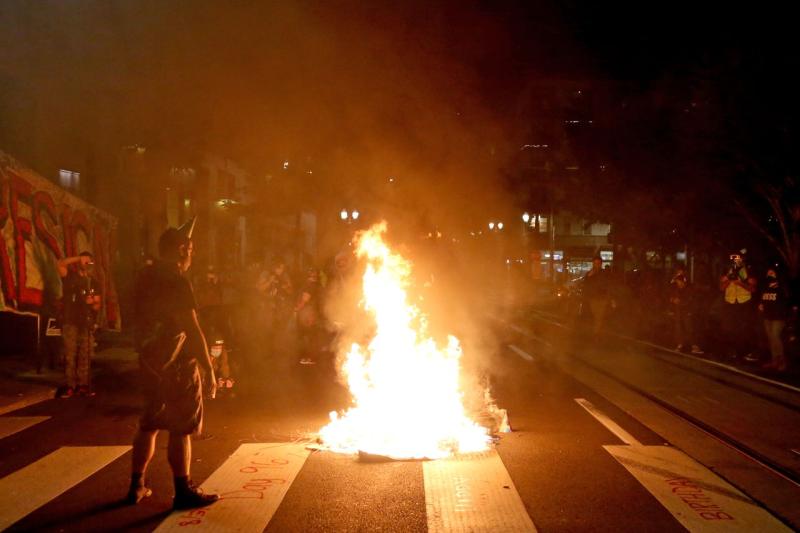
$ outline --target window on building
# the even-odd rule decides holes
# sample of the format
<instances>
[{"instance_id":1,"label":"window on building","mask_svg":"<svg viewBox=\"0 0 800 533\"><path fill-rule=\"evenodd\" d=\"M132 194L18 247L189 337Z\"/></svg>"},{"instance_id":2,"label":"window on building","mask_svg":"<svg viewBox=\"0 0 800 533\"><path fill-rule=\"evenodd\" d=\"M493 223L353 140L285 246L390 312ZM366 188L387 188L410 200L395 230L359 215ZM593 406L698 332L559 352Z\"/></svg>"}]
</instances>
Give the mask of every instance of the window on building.
<instances>
[{"instance_id":1,"label":"window on building","mask_svg":"<svg viewBox=\"0 0 800 533\"><path fill-rule=\"evenodd\" d=\"M539 232L542 233L546 233L548 230L548 218L546 217L539 217Z\"/></svg>"},{"instance_id":2,"label":"window on building","mask_svg":"<svg viewBox=\"0 0 800 533\"><path fill-rule=\"evenodd\" d=\"M64 169L59 169L59 182L61 186L67 189L75 190L79 190L80 186L80 173Z\"/></svg>"}]
</instances>

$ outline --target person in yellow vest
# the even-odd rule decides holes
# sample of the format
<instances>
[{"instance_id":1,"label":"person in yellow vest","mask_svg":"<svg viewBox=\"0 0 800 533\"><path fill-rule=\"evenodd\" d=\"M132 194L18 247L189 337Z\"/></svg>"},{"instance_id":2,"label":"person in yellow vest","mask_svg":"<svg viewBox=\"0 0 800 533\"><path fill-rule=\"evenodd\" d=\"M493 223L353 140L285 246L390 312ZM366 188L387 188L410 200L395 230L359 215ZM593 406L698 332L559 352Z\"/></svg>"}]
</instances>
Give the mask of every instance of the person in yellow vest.
<instances>
[{"instance_id":1,"label":"person in yellow vest","mask_svg":"<svg viewBox=\"0 0 800 533\"><path fill-rule=\"evenodd\" d=\"M755 319L753 301L753 295L756 291L757 285L756 279L750 274L748 267L744 264L744 251L730 254L730 266L720 279L720 288L724 296L722 312L722 331L728 355L734 358L744 356L745 361L752 362L758 361L753 353L754 327Z\"/></svg>"}]
</instances>

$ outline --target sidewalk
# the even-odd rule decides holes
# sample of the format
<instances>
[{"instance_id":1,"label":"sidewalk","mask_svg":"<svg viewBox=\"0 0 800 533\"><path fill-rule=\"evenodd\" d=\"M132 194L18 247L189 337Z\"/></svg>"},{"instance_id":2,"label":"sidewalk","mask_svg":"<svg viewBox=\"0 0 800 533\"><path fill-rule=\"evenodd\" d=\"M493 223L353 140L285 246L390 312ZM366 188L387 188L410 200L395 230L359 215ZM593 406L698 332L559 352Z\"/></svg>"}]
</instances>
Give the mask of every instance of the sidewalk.
<instances>
[{"instance_id":1,"label":"sidewalk","mask_svg":"<svg viewBox=\"0 0 800 533\"><path fill-rule=\"evenodd\" d=\"M17 356L0 356L0 416L43 401L55 398L56 391L65 381L63 369L42 368L41 373L37 373L34 357L21 355ZM96 353L91 365L93 382L98 383L109 375L118 375L136 370L138 366L137 356L132 348L121 343L120 345L108 347Z\"/></svg>"},{"instance_id":2,"label":"sidewalk","mask_svg":"<svg viewBox=\"0 0 800 533\"><path fill-rule=\"evenodd\" d=\"M800 361L791 361L789 370L785 372L780 372L763 369L759 362L748 362L741 359L733 359L720 355L710 348L706 349L703 354L692 354L684 352L679 352L656 339L649 339L635 331L623 331L612 325L605 332L620 338L660 351L700 361L741 374L750 376L760 380L780 385L784 385L795 388L800 387ZM556 311L553 307L541 306L529 306L528 309L539 313L561 323L566 327L575 327L568 324L569 319Z\"/></svg>"}]
</instances>

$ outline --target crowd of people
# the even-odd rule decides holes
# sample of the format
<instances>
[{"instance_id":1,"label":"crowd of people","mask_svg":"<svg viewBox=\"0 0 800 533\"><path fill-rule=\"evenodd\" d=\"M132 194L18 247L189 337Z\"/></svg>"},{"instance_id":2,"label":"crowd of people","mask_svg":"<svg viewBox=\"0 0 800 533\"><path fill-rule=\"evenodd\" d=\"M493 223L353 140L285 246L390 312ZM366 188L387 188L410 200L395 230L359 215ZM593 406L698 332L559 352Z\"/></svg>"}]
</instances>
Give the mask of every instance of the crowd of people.
<instances>
[{"instance_id":1,"label":"crowd of people","mask_svg":"<svg viewBox=\"0 0 800 533\"><path fill-rule=\"evenodd\" d=\"M291 269L281 257L274 258L266 267L255 263L245 272L220 272L210 266L190 284L188 272L194 251L193 220L180 228L168 228L159 240L159 258L151 260L137 275L134 293L135 345L142 373L143 411L133 443L131 482L126 501L134 505L152 494L144 476L155 452L156 435L162 430L169 432L167 457L175 478L174 509L202 508L215 502L219 495L202 493L190 480L191 436L202 432L204 398L213 398L219 389L232 388L238 376L274 376L280 367L333 364L331 328L325 321L326 299L341 300L351 261L349 254L338 254L325 270L312 267ZM693 286L685 266L677 265L658 291L640 291L636 299L631 284L620 283L599 257L594 258L591 270L581 279L579 316L591 320L591 331L595 336L626 321L628 325L643 317L662 316L664 320L650 322L650 333L671 344L674 349L700 355L709 350L778 372L785 372L791 367L786 344L794 341L792 330L798 312L777 264L768 265L761 277L746 263L744 253L733 253L713 292ZM90 376L96 321L103 299L94 279L90 252L58 261L63 287L62 343L66 382L61 395L65 397L93 395Z\"/></svg>"},{"instance_id":2,"label":"crowd of people","mask_svg":"<svg viewBox=\"0 0 800 533\"><path fill-rule=\"evenodd\" d=\"M729 263L714 287L699 287L691 283L686 267L680 263L674 267L668 280L640 287L622 281L603 265L601 257L594 257L592 269L580 280L580 302L577 315L591 321L591 328L595 335L607 327L633 329L639 334L667 344L675 350L700 355L710 351L721 357L740 360L752 365L761 365L765 370L785 373L791 365L786 351L795 342L794 331L798 308L776 263L768 265L760 276L754 268L746 263L744 252L736 252L729 255Z\"/></svg>"},{"instance_id":3,"label":"crowd of people","mask_svg":"<svg viewBox=\"0 0 800 533\"><path fill-rule=\"evenodd\" d=\"M219 366L218 378L222 388L232 387L236 380L235 374L245 367L250 371L260 374L268 370L284 369L291 365L323 365L332 364L329 329L326 325L323 310L324 301L337 282L342 279L349 264L348 257L340 254L325 270L312 267L291 269L281 256L274 258L266 266L260 263L251 264L245 273L218 271L212 266L194 280L200 321L212 347L221 347L214 359Z\"/></svg>"}]
</instances>

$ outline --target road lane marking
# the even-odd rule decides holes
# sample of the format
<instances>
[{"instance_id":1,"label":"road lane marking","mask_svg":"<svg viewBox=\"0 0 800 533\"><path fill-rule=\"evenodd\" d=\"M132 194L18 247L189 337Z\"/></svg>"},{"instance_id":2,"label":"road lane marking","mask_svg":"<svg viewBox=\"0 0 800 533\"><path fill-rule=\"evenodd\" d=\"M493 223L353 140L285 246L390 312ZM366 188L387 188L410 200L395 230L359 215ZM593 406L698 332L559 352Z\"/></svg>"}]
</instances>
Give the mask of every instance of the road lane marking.
<instances>
[{"instance_id":1,"label":"road lane marking","mask_svg":"<svg viewBox=\"0 0 800 533\"><path fill-rule=\"evenodd\" d=\"M549 347L554 346L548 341L540 336L535 334L526 328L523 328L514 324L507 323L508 327L513 330L521 334L539 342Z\"/></svg>"},{"instance_id":2,"label":"road lane marking","mask_svg":"<svg viewBox=\"0 0 800 533\"><path fill-rule=\"evenodd\" d=\"M623 442L629 445L642 445L639 441L610 418L606 414L599 410L590 402L581 398L577 398L575 401Z\"/></svg>"},{"instance_id":3,"label":"road lane marking","mask_svg":"<svg viewBox=\"0 0 800 533\"><path fill-rule=\"evenodd\" d=\"M501 459L494 449L483 453L460 455L450 458L423 462L423 472L428 529L429 533L473 532L536 532L535 527Z\"/></svg>"},{"instance_id":4,"label":"road lane marking","mask_svg":"<svg viewBox=\"0 0 800 533\"><path fill-rule=\"evenodd\" d=\"M534 357L525 351L512 344L509 344L508 347L518 355L522 358L527 361L532 362L534 361Z\"/></svg>"},{"instance_id":5,"label":"road lane marking","mask_svg":"<svg viewBox=\"0 0 800 533\"><path fill-rule=\"evenodd\" d=\"M574 400L627 445L607 445L603 447L632 475L690 532L720 532L753 531L766 532L790 530L768 512L759 506L748 497L680 450L667 446L645 446L640 443L605 414L583 398Z\"/></svg>"},{"instance_id":6,"label":"road lane marking","mask_svg":"<svg viewBox=\"0 0 800 533\"><path fill-rule=\"evenodd\" d=\"M28 428L44 421L50 418L49 416L33 416L29 417L0 417L0 439L2 439Z\"/></svg>"},{"instance_id":7,"label":"road lane marking","mask_svg":"<svg viewBox=\"0 0 800 533\"><path fill-rule=\"evenodd\" d=\"M0 531L7 528L27 515L86 479L130 450L131 446L95 446L93 447L62 447L37 461L5 477L0 480Z\"/></svg>"},{"instance_id":8,"label":"road lane marking","mask_svg":"<svg viewBox=\"0 0 800 533\"><path fill-rule=\"evenodd\" d=\"M53 399L55 394L55 388L44 388L26 396L10 404L0 407L0 415L2 415L48 400Z\"/></svg>"},{"instance_id":9,"label":"road lane marking","mask_svg":"<svg viewBox=\"0 0 800 533\"><path fill-rule=\"evenodd\" d=\"M303 444L291 443L248 443L240 446L201 486L204 491L220 494L220 500L209 507L187 511L176 511L166 518L155 531L160 532L193 530L216 531L262 532L272 518L310 453Z\"/></svg>"},{"instance_id":10,"label":"road lane marking","mask_svg":"<svg viewBox=\"0 0 800 533\"><path fill-rule=\"evenodd\" d=\"M740 491L679 450L668 446L616 445L606 445L605 449L621 464L690 532L782 532L791 530Z\"/></svg>"}]
</instances>

